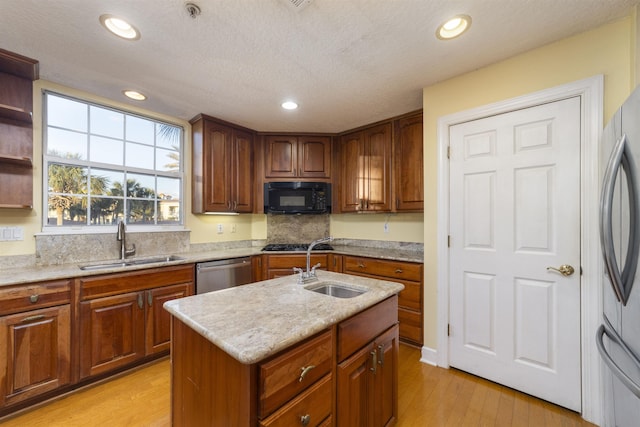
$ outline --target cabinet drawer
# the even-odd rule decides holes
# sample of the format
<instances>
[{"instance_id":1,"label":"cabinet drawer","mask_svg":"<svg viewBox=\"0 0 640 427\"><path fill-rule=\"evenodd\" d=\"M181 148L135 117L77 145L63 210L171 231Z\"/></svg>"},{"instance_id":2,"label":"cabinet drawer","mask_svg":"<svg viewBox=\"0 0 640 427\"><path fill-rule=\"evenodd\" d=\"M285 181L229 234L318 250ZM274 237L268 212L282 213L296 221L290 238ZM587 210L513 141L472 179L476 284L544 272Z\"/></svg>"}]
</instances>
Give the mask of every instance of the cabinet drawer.
<instances>
[{"instance_id":1,"label":"cabinet drawer","mask_svg":"<svg viewBox=\"0 0 640 427\"><path fill-rule=\"evenodd\" d=\"M306 255L297 254L295 255L270 255L266 256L268 269L280 269L297 267L304 268L306 267ZM320 263L322 268L326 269L328 262L328 254L312 254L310 258L310 265L312 266Z\"/></svg>"},{"instance_id":2,"label":"cabinet drawer","mask_svg":"<svg viewBox=\"0 0 640 427\"><path fill-rule=\"evenodd\" d=\"M400 336L403 341L408 341L421 346L423 342L423 323L421 313L410 310L399 308L398 312L400 331Z\"/></svg>"},{"instance_id":3,"label":"cabinet drawer","mask_svg":"<svg viewBox=\"0 0 640 427\"><path fill-rule=\"evenodd\" d=\"M122 273L110 274L92 277L88 277L80 279L80 299L83 301L90 299L137 291L182 283L193 282L194 278L194 264L155 268Z\"/></svg>"},{"instance_id":4,"label":"cabinet drawer","mask_svg":"<svg viewBox=\"0 0 640 427\"><path fill-rule=\"evenodd\" d=\"M358 314L342 322L338 326L338 348L337 350L338 362L343 360L368 343L381 333L398 322L398 312L397 307L398 297L395 295Z\"/></svg>"},{"instance_id":5,"label":"cabinet drawer","mask_svg":"<svg viewBox=\"0 0 640 427\"><path fill-rule=\"evenodd\" d=\"M422 264L396 261L392 261L369 258L362 257L344 256L344 273L364 274L380 276L392 279L401 279L420 282L422 281Z\"/></svg>"},{"instance_id":6,"label":"cabinet drawer","mask_svg":"<svg viewBox=\"0 0 640 427\"><path fill-rule=\"evenodd\" d=\"M281 408L269 417L260 422L260 427L282 427L305 426L316 426L327 425L326 420L330 417L333 397L332 394L333 384L331 375L329 374L306 391L296 398Z\"/></svg>"},{"instance_id":7,"label":"cabinet drawer","mask_svg":"<svg viewBox=\"0 0 640 427\"><path fill-rule=\"evenodd\" d=\"M417 282L413 282L401 280L396 280L401 283L406 287L398 294L398 306L403 307L409 308L420 311L422 307L421 283Z\"/></svg>"},{"instance_id":8,"label":"cabinet drawer","mask_svg":"<svg viewBox=\"0 0 640 427\"><path fill-rule=\"evenodd\" d=\"M71 280L62 280L60 281L23 285L3 288L0 288L0 315L10 314L35 309L49 307L69 303L71 299Z\"/></svg>"},{"instance_id":9,"label":"cabinet drawer","mask_svg":"<svg viewBox=\"0 0 640 427\"><path fill-rule=\"evenodd\" d=\"M260 365L259 371L260 375L260 417L265 417L294 396L331 371L333 348L333 336L331 331L327 331L267 362Z\"/></svg>"}]
</instances>

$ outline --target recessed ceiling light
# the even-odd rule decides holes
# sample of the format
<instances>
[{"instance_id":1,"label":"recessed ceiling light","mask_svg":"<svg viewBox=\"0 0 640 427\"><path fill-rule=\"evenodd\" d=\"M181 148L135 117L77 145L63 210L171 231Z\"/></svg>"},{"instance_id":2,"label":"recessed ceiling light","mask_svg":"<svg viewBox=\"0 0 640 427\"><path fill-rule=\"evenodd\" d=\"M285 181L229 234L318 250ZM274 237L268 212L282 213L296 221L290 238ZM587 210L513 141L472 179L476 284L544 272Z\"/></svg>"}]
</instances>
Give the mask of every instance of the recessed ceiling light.
<instances>
[{"instance_id":1,"label":"recessed ceiling light","mask_svg":"<svg viewBox=\"0 0 640 427\"><path fill-rule=\"evenodd\" d=\"M147 99L146 95L134 90L124 90L122 93L129 98L138 101L143 101Z\"/></svg>"},{"instance_id":2,"label":"recessed ceiling light","mask_svg":"<svg viewBox=\"0 0 640 427\"><path fill-rule=\"evenodd\" d=\"M292 101L286 101L281 104L282 108L289 110L293 110L298 108L298 104Z\"/></svg>"},{"instance_id":3,"label":"recessed ceiling light","mask_svg":"<svg viewBox=\"0 0 640 427\"><path fill-rule=\"evenodd\" d=\"M445 40L452 39L459 36L463 33L468 30L471 24L471 18L467 15L458 15L450 19L440 26L436 32L436 36L440 39Z\"/></svg>"},{"instance_id":4,"label":"recessed ceiling light","mask_svg":"<svg viewBox=\"0 0 640 427\"><path fill-rule=\"evenodd\" d=\"M102 14L99 19L101 24L108 30L112 33L122 38L129 40L138 40L140 37L140 32L133 26L123 19L109 14Z\"/></svg>"}]
</instances>

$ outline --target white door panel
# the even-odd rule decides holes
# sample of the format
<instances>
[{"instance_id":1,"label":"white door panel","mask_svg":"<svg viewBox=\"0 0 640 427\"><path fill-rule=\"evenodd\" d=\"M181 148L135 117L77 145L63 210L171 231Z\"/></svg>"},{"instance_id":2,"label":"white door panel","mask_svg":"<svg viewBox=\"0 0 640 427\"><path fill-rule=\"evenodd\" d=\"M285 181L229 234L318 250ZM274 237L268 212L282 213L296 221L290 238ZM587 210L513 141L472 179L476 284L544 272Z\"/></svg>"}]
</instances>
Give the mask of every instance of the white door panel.
<instances>
[{"instance_id":1,"label":"white door panel","mask_svg":"<svg viewBox=\"0 0 640 427\"><path fill-rule=\"evenodd\" d=\"M580 99L574 98L460 124L450 127L450 236L450 365L459 368L575 410L580 410L580 198ZM572 265L577 271L570 277L546 269L563 264Z\"/></svg>"}]
</instances>

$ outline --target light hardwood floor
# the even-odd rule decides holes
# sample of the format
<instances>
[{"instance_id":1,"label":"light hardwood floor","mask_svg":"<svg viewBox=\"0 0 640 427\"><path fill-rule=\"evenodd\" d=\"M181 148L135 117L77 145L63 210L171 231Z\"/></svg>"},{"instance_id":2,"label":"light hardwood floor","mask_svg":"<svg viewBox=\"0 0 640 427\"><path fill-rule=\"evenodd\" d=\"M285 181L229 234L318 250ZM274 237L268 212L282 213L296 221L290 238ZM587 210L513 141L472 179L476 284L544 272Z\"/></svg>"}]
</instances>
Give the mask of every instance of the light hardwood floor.
<instances>
[{"instance_id":1,"label":"light hardwood floor","mask_svg":"<svg viewBox=\"0 0 640 427\"><path fill-rule=\"evenodd\" d=\"M419 363L420 351L401 344L400 349L399 382L399 418L398 427L451 426L526 426L534 427L575 426L594 426L582 420L578 414L454 369L447 370ZM108 426L113 427L153 426L170 426L169 410L169 396L170 384L168 359L164 359L129 374L73 394L16 417L0 421L2 427Z\"/></svg>"}]
</instances>

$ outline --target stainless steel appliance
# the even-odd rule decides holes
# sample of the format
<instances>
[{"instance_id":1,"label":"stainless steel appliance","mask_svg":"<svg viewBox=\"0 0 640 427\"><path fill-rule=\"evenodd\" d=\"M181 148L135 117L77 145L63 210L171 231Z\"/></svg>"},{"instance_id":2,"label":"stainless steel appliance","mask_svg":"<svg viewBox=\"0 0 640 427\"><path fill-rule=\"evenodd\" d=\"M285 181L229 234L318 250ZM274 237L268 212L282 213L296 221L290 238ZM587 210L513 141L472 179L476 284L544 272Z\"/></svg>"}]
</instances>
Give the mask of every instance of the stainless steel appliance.
<instances>
[{"instance_id":1,"label":"stainless steel appliance","mask_svg":"<svg viewBox=\"0 0 640 427\"><path fill-rule=\"evenodd\" d=\"M264 213L297 214L322 214L331 212L331 184L323 182L269 182L264 184Z\"/></svg>"},{"instance_id":2,"label":"stainless steel appliance","mask_svg":"<svg viewBox=\"0 0 640 427\"><path fill-rule=\"evenodd\" d=\"M196 293L199 294L215 291L253 282L252 277L251 261L250 257L244 257L238 258L218 260L201 263L196 264Z\"/></svg>"},{"instance_id":3,"label":"stainless steel appliance","mask_svg":"<svg viewBox=\"0 0 640 427\"><path fill-rule=\"evenodd\" d=\"M604 130L602 141L602 157L604 169L600 207L600 235L606 274L603 290L603 323L598 330L596 344L605 364L603 389L604 395L604 426L628 427L640 425L640 285L637 270L640 251L640 188L638 178L638 163L640 159L640 89L639 87L619 109Z\"/></svg>"}]
</instances>

